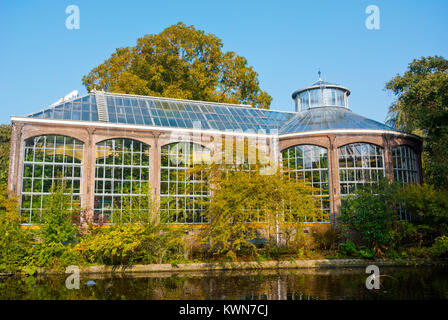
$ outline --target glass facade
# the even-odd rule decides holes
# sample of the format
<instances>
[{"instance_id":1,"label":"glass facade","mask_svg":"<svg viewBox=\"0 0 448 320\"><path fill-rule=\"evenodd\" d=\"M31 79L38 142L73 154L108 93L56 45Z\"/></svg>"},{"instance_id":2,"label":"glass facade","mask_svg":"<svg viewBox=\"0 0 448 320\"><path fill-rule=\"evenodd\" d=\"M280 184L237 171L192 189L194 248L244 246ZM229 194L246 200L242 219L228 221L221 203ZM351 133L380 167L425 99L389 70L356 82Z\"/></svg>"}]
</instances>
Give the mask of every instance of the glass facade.
<instances>
[{"instance_id":1,"label":"glass facade","mask_svg":"<svg viewBox=\"0 0 448 320\"><path fill-rule=\"evenodd\" d=\"M319 198L320 202L321 215L319 218L312 220L308 219L307 222L330 222L330 208L329 185L328 153L326 148L313 145L297 145L284 150L282 153L283 168L288 169L291 175L297 180L301 180L310 183L313 187L318 188L314 195L314 196Z\"/></svg>"},{"instance_id":2,"label":"glass facade","mask_svg":"<svg viewBox=\"0 0 448 320\"><path fill-rule=\"evenodd\" d=\"M204 172L200 170L191 171L197 166L206 163L210 163L211 159L210 150L198 144L185 142L179 142L166 145L161 147L161 156L160 207L162 216L167 219L168 223L189 224L193 224L208 223L201 214L204 212L206 204L210 197L209 188L206 187L207 179Z\"/></svg>"},{"instance_id":3,"label":"glass facade","mask_svg":"<svg viewBox=\"0 0 448 320\"><path fill-rule=\"evenodd\" d=\"M120 213L123 208L124 199L136 197L143 197L148 196L150 180L150 147L146 144L135 140L120 138L102 141L96 145L95 183L94 196L94 221L97 223L113 223L113 213Z\"/></svg>"},{"instance_id":4,"label":"glass facade","mask_svg":"<svg viewBox=\"0 0 448 320\"><path fill-rule=\"evenodd\" d=\"M39 223L45 200L48 198L53 184L58 181L64 181L67 189L72 194L70 204L72 209L80 207L81 182L83 158L84 144L80 141L70 137L54 135L44 135L26 139L24 149L24 155L21 206L21 216L24 223Z\"/></svg>"},{"instance_id":5,"label":"glass facade","mask_svg":"<svg viewBox=\"0 0 448 320\"><path fill-rule=\"evenodd\" d=\"M346 101L345 94L345 90L338 89L336 88L326 87L324 88L315 88L304 91L299 93L299 105L301 111L306 110L310 108L314 108L318 107L329 106L348 107Z\"/></svg>"},{"instance_id":6,"label":"glass facade","mask_svg":"<svg viewBox=\"0 0 448 320\"><path fill-rule=\"evenodd\" d=\"M408 183L418 183L419 181L417 155L415 151L411 147L402 145L404 146L393 147L392 151L393 161L394 177L395 181L403 182L403 184Z\"/></svg>"},{"instance_id":7,"label":"glass facade","mask_svg":"<svg viewBox=\"0 0 448 320\"><path fill-rule=\"evenodd\" d=\"M380 178L385 176L384 159L384 152L383 148L372 144L362 143L354 143L338 148L339 169L340 185L340 193L342 197L349 194L356 190L358 186L377 182Z\"/></svg>"}]
</instances>

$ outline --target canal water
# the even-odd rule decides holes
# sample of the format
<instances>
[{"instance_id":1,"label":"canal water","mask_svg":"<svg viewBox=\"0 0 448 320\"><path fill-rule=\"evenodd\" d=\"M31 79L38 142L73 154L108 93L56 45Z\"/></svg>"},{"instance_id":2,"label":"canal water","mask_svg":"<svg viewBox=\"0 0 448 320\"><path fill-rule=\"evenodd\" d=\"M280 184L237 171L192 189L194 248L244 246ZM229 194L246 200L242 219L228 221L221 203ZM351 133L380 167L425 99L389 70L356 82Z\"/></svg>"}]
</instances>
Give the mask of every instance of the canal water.
<instances>
[{"instance_id":1,"label":"canal water","mask_svg":"<svg viewBox=\"0 0 448 320\"><path fill-rule=\"evenodd\" d=\"M112 299L145 299L158 300L204 299L283 300L376 300L405 299L448 299L448 267L381 267L380 289L366 289L367 275L364 268L272 270L209 273L205 272L173 273L147 273L104 275L80 275L80 289L66 289L66 275L50 276L18 276L0 277L0 299Z\"/></svg>"}]
</instances>

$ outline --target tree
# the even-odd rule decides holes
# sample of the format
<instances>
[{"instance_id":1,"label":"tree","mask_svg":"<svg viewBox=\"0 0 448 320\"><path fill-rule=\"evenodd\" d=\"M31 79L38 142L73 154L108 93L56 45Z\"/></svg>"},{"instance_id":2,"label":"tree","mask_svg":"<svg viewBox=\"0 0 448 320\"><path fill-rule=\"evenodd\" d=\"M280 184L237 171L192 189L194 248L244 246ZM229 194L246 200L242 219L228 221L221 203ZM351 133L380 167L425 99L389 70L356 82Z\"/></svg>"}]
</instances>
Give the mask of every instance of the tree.
<instances>
[{"instance_id":1,"label":"tree","mask_svg":"<svg viewBox=\"0 0 448 320\"><path fill-rule=\"evenodd\" d=\"M76 226L73 223L73 216L77 213L72 211L70 203L71 194L69 194L66 185L62 180L52 185L50 195L45 198L44 203L44 209L42 213L42 221L43 223L41 231L44 242L49 243L66 244L71 242L74 240L77 230Z\"/></svg>"},{"instance_id":2,"label":"tree","mask_svg":"<svg viewBox=\"0 0 448 320\"><path fill-rule=\"evenodd\" d=\"M410 63L407 71L402 75L398 75L386 84L386 89L391 90L397 98L390 108L388 122L398 128L422 136L424 140L424 147L423 158L425 178L428 182L443 188L448 188L448 162L445 157L448 152L448 60L438 56L432 57L422 57Z\"/></svg>"},{"instance_id":3,"label":"tree","mask_svg":"<svg viewBox=\"0 0 448 320\"><path fill-rule=\"evenodd\" d=\"M9 161L10 153L10 147L11 129L11 125L0 125L0 181L5 182L7 182L8 176Z\"/></svg>"},{"instance_id":4,"label":"tree","mask_svg":"<svg viewBox=\"0 0 448 320\"><path fill-rule=\"evenodd\" d=\"M158 34L147 35L137 40L137 45L133 47L118 48L108 60L93 69L82 80L88 91L94 89L120 93L134 94L219 102L251 104L259 108L269 108L272 98L259 88L258 74L247 64L247 60L233 52L222 52L222 40L212 34L208 34L180 22L167 28Z\"/></svg>"},{"instance_id":5,"label":"tree","mask_svg":"<svg viewBox=\"0 0 448 320\"><path fill-rule=\"evenodd\" d=\"M296 180L278 169L270 174L263 174L259 168L249 171L243 166L227 168L220 165L212 165L205 169L209 178L209 185L212 190L212 197L205 214L206 219L210 224L206 231L205 238L209 244L211 250L217 253L225 253L234 260L239 250L244 247L255 247L250 241L257 237L258 232L262 231L269 241L276 246L289 243L295 236L300 237L300 225L306 218L311 219L321 213L312 194L316 189L306 183Z\"/></svg>"}]
</instances>

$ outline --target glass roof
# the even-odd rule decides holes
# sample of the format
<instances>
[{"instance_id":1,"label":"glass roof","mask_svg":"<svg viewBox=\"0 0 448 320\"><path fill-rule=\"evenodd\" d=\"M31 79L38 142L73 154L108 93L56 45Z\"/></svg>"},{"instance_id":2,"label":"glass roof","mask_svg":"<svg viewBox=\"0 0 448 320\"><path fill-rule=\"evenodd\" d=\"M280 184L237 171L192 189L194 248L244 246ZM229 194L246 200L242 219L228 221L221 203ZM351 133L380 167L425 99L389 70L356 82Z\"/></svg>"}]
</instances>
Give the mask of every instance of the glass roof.
<instances>
[{"instance_id":1,"label":"glass roof","mask_svg":"<svg viewBox=\"0 0 448 320\"><path fill-rule=\"evenodd\" d=\"M380 123L355 114L346 108L317 108L296 113L258 109L241 105L223 104L195 101L170 99L109 93L105 92L99 94L104 95L105 106L96 103L101 99L96 92L59 104L29 115L27 117L64 120L89 121L100 121L98 109L104 108L107 113L107 121L111 123L142 125L161 127L212 130L226 131L227 130L260 133L273 133L277 132L281 134L330 129L348 129L353 128L389 130L395 130Z\"/></svg>"},{"instance_id":2,"label":"glass roof","mask_svg":"<svg viewBox=\"0 0 448 320\"><path fill-rule=\"evenodd\" d=\"M280 134L284 134L301 132L325 130L338 129L373 129L380 130L397 131L397 130L379 122L364 117L352 112L349 109L337 107L322 107L318 108L313 108L297 113L294 118L283 126L279 133Z\"/></svg>"}]
</instances>

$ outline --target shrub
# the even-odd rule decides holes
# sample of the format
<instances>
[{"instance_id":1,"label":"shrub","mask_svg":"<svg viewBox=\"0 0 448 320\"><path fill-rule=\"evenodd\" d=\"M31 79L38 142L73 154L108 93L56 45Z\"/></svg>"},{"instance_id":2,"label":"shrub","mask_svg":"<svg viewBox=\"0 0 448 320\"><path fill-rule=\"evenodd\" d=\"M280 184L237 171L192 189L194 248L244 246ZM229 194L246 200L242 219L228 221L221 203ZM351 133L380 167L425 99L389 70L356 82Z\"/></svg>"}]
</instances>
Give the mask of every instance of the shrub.
<instances>
[{"instance_id":1,"label":"shrub","mask_svg":"<svg viewBox=\"0 0 448 320\"><path fill-rule=\"evenodd\" d=\"M333 250L336 248L336 244L341 240L342 236L341 230L339 228L331 226L330 228L317 228L313 229L312 234L316 247L320 249L327 250Z\"/></svg>"},{"instance_id":2,"label":"shrub","mask_svg":"<svg viewBox=\"0 0 448 320\"><path fill-rule=\"evenodd\" d=\"M67 244L73 241L77 232L77 228L73 223L73 218L74 213L70 208L70 199L71 195L67 193L66 187L64 183L60 182L59 184L53 184L51 190L51 194L45 198L44 205L44 209L42 213L42 221L43 223L41 231L42 240L46 243L58 243Z\"/></svg>"},{"instance_id":3,"label":"shrub","mask_svg":"<svg viewBox=\"0 0 448 320\"><path fill-rule=\"evenodd\" d=\"M349 196L342 201L340 221L343 227L347 231L356 231L368 247L380 252L382 248L389 246L392 240L390 232L393 228L393 223L398 220L397 211L397 203L399 203L400 191L401 185L395 184L390 184L385 180L381 180L378 184L374 184L370 186L360 187L355 194Z\"/></svg>"},{"instance_id":4,"label":"shrub","mask_svg":"<svg viewBox=\"0 0 448 320\"><path fill-rule=\"evenodd\" d=\"M431 254L437 257L447 257L448 255L448 236L445 236L445 235L436 238L434 243L430 249Z\"/></svg>"},{"instance_id":5,"label":"shrub","mask_svg":"<svg viewBox=\"0 0 448 320\"><path fill-rule=\"evenodd\" d=\"M59 242L42 242L44 243L39 243L34 246L32 260L28 262L28 265L34 266L34 265L51 269L59 269L64 268L70 265L78 265L83 264L83 260L79 252L75 249L73 245L65 245Z\"/></svg>"},{"instance_id":6,"label":"shrub","mask_svg":"<svg viewBox=\"0 0 448 320\"><path fill-rule=\"evenodd\" d=\"M20 229L20 219L18 211L18 203L16 197L8 197L7 187L5 183L1 183L0 186L0 239L0 272L16 272L21 270L27 263L27 256L31 253L32 238L31 234L26 230Z\"/></svg>"},{"instance_id":7,"label":"shrub","mask_svg":"<svg viewBox=\"0 0 448 320\"><path fill-rule=\"evenodd\" d=\"M229 257L236 257L239 251L246 246L251 246L256 253L256 247L250 241L257 237L257 230L251 222L262 221L265 234L269 244L275 246L284 245L293 249L297 247L297 241L301 242L300 235L301 231L300 224L306 217L311 219L320 213L316 205L316 200L312 195L314 188L302 182L297 182L292 178L278 170L269 174L264 174L263 169L256 166L252 172L241 166L225 167L216 165L200 169L205 171L210 181L209 185L214 187L211 201L205 213L207 220L211 222L204 236L205 241L209 244L211 251L217 254L232 252Z\"/></svg>"},{"instance_id":8,"label":"shrub","mask_svg":"<svg viewBox=\"0 0 448 320\"><path fill-rule=\"evenodd\" d=\"M406 186L403 192L403 196L407 211L414 216L418 225L419 231L428 242L432 242L435 237L448 234L448 190L437 190L434 186L426 184L418 185L411 184Z\"/></svg>"},{"instance_id":9,"label":"shrub","mask_svg":"<svg viewBox=\"0 0 448 320\"><path fill-rule=\"evenodd\" d=\"M416 245L420 247L422 243L423 234L419 231L419 227L416 223L412 223L407 221L394 221L392 227L392 228L389 232L391 240L390 246L394 248L399 248L403 246Z\"/></svg>"},{"instance_id":10,"label":"shrub","mask_svg":"<svg viewBox=\"0 0 448 320\"><path fill-rule=\"evenodd\" d=\"M136 263L165 263L182 259L184 251L183 240L179 231L171 230L167 226L157 223L149 225L136 224L121 224L107 228L93 230L88 234L82 238L81 242L76 247L86 260L91 263L98 263L110 265L126 265Z\"/></svg>"},{"instance_id":11,"label":"shrub","mask_svg":"<svg viewBox=\"0 0 448 320\"><path fill-rule=\"evenodd\" d=\"M106 228L91 229L81 240L81 242L75 247L88 262L115 265L125 265L139 262L142 263L162 263L182 260L184 252L184 242L181 230L174 230L168 225L164 224L165 220L159 220L158 208L154 205L150 196L151 192L148 186L144 186L140 194L145 194L145 196L125 196L123 200L123 210L114 212L114 219L115 223Z\"/></svg>"},{"instance_id":12,"label":"shrub","mask_svg":"<svg viewBox=\"0 0 448 320\"><path fill-rule=\"evenodd\" d=\"M340 243L339 246L339 250L340 250L342 254L349 256L356 256L358 252L357 251L356 246L354 242L348 239L347 239L345 243Z\"/></svg>"}]
</instances>

